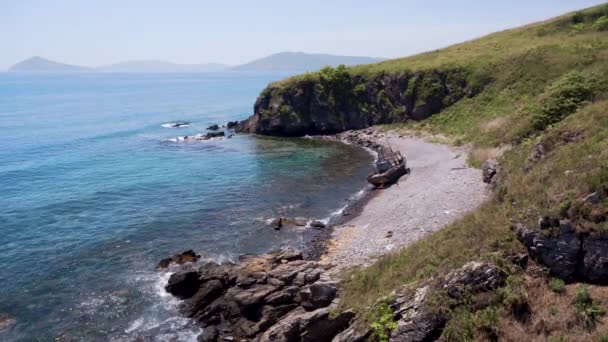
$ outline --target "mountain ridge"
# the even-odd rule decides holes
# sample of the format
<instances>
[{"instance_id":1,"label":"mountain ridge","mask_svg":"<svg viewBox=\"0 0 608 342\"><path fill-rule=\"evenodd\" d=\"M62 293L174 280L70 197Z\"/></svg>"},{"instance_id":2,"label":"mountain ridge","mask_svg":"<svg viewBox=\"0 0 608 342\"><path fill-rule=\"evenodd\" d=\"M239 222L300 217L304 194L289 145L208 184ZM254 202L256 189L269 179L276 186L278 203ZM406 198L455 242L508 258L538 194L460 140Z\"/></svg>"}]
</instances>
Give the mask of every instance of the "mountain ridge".
<instances>
[{"instance_id":1,"label":"mountain ridge","mask_svg":"<svg viewBox=\"0 0 608 342\"><path fill-rule=\"evenodd\" d=\"M268 71L296 72L315 71L325 66L335 66L342 64L351 66L380 61L380 58L335 55L325 54L311 54L300 52L280 52L254 60L243 64L234 66L219 63L182 64L159 60L131 60L93 67L79 66L55 61L38 56L31 57L15 64L6 71L11 72L54 73L73 72L110 73L171 73L237 71L255 72Z\"/></svg>"}]
</instances>

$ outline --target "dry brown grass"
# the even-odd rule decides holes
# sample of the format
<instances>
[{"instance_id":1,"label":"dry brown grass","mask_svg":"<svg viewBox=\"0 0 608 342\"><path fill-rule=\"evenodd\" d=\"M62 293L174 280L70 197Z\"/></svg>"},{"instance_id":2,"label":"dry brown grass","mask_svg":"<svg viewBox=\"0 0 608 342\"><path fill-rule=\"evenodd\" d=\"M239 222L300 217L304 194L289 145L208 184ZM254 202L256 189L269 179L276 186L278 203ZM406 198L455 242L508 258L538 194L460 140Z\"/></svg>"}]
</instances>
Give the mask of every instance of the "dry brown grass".
<instances>
[{"instance_id":1,"label":"dry brown grass","mask_svg":"<svg viewBox=\"0 0 608 342\"><path fill-rule=\"evenodd\" d=\"M549 279L543 276L539 276L538 272L528 271L524 277L528 296L528 302L531 311L530 318L525 322L518 321L511 316L505 317L499 323L500 341L520 341L543 342L551 338L557 341L579 342L588 341L599 341L600 337L608 335L608 318L604 318L593 328L586 328L579 318L573 304L576 293L581 284L567 285L564 293L560 294L553 292L548 284ZM603 308L608 308L608 291L607 287L588 285L592 298ZM533 265L528 270L537 270L537 266Z\"/></svg>"}]
</instances>

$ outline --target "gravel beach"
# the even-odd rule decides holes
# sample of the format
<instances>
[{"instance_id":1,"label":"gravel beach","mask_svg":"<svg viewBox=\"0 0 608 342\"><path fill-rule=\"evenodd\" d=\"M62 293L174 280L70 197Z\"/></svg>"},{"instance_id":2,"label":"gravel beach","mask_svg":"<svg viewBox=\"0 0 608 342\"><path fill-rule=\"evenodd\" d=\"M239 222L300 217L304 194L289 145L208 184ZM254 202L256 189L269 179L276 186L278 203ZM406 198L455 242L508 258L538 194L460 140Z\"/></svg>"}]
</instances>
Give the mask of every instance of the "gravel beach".
<instances>
[{"instance_id":1,"label":"gravel beach","mask_svg":"<svg viewBox=\"0 0 608 342\"><path fill-rule=\"evenodd\" d=\"M398 183L386 189L374 190L373 198L367 202L358 214L350 220L334 227L333 233L327 244L327 253L322 259L335 265L339 269L369 265L375 257L397 250L447 225L483 203L487 196L486 186L482 181L481 170L466 166L467 150L429 142L423 138L400 136L393 133L387 133L374 140L379 143L400 151L406 157L411 173L402 177Z\"/></svg>"}]
</instances>

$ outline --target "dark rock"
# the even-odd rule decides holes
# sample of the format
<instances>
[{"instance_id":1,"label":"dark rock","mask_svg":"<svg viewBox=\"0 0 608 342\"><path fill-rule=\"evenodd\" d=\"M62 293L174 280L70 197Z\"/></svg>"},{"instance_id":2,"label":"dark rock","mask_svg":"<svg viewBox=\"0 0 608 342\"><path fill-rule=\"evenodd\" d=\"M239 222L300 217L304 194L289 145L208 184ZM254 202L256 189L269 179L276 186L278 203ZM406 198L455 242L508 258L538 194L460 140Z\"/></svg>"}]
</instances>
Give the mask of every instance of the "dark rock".
<instances>
[{"instance_id":1,"label":"dark rock","mask_svg":"<svg viewBox=\"0 0 608 342\"><path fill-rule=\"evenodd\" d=\"M254 106L254 115L237 125L237 131L242 132L281 136L294 136L332 134L353 129L363 129L372 125L403 122L413 119L422 120L452 104L466 96L473 96L478 93L486 83L482 82L480 86L468 84L468 79L460 69L450 69L396 74L382 74L371 77L352 76L348 83L349 87L339 94L327 91L320 87L318 81L304 80L296 82L287 89L273 84L269 86L259 95ZM432 83L435 90L431 94L420 88ZM363 91L355 90L364 87Z\"/></svg>"},{"instance_id":2,"label":"dark rock","mask_svg":"<svg viewBox=\"0 0 608 342\"><path fill-rule=\"evenodd\" d=\"M219 129L219 125L215 124L212 125L208 127L207 126L207 130L217 130Z\"/></svg>"},{"instance_id":3,"label":"dark rock","mask_svg":"<svg viewBox=\"0 0 608 342\"><path fill-rule=\"evenodd\" d=\"M583 260L584 272L583 270L584 277L587 281L595 283L604 284L608 284L608 237L604 234L599 233L597 234L593 234L585 238L582 245L582 249L584 254Z\"/></svg>"},{"instance_id":4,"label":"dark rock","mask_svg":"<svg viewBox=\"0 0 608 342\"><path fill-rule=\"evenodd\" d=\"M169 279L168 283L165 288L166 291L179 298L183 299L192 297L198 290L200 285L199 276L198 272L194 271L182 271L171 275Z\"/></svg>"},{"instance_id":5,"label":"dark rock","mask_svg":"<svg viewBox=\"0 0 608 342\"><path fill-rule=\"evenodd\" d=\"M271 305L278 305L290 303L294 301L295 294L299 291L299 287L294 286L274 293L268 296L265 301Z\"/></svg>"},{"instance_id":6,"label":"dark rock","mask_svg":"<svg viewBox=\"0 0 608 342\"><path fill-rule=\"evenodd\" d=\"M326 224L321 221L316 220L316 221L311 222L310 226L314 228L325 228L326 226Z\"/></svg>"},{"instance_id":7,"label":"dark rock","mask_svg":"<svg viewBox=\"0 0 608 342\"><path fill-rule=\"evenodd\" d=\"M596 191L584 197L583 201L589 204L590 204L594 205L599 204L602 199L602 194L598 191Z\"/></svg>"},{"instance_id":8,"label":"dark rock","mask_svg":"<svg viewBox=\"0 0 608 342\"><path fill-rule=\"evenodd\" d=\"M205 282L200 286L194 295L192 296L183 309L186 314L191 317L203 309L223 293L224 289L224 285L220 280L214 279Z\"/></svg>"},{"instance_id":9,"label":"dark rock","mask_svg":"<svg viewBox=\"0 0 608 342\"><path fill-rule=\"evenodd\" d=\"M488 160L483 163L482 168L482 178L484 183L486 183L491 184L495 182L496 178L495 178L499 171L499 165L497 161L495 160Z\"/></svg>"},{"instance_id":10,"label":"dark rock","mask_svg":"<svg viewBox=\"0 0 608 342\"><path fill-rule=\"evenodd\" d=\"M238 304L244 307L254 305L261 303L264 298L278 289L271 285L257 285L247 289L240 289L232 288L227 292L226 296L233 300Z\"/></svg>"},{"instance_id":11,"label":"dark rock","mask_svg":"<svg viewBox=\"0 0 608 342\"><path fill-rule=\"evenodd\" d=\"M229 129L233 129L238 126L239 121L229 121L226 125L227 128Z\"/></svg>"},{"instance_id":12,"label":"dark rock","mask_svg":"<svg viewBox=\"0 0 608 342\"><path fill-rule=\"evenodd\" d=\"M219 332L217 328L214 326L210 326L205 328L204 328L202 333L197 336L197 341L200 342L216 342L219 336Z\"/></svg>"},{"instance_id":13,"label":"dark rock","mask_svg":"<svg viewBox=\"0 0 608 342\"><path fill-rule=\"evenodd\" d=\"M550 234L544 234L541 232L527 228L521 224L516 224L514 228L520 241L527 247L530 255L542 264L548 267L553 275L566 281L570 281L575 279L579 270L579 262L581 250L581 240L570 223L566 221L562 221L556 235Z\"/></svg>"},{"instance_id":14,"label":"dark rock","mask_svg":"<svg viewBox=\"0 0 608 342\"><path fill-rule=\"evenodd\" d=\"M332 285L326 284L314 284L299 293L302 306L307 310L312 310L324 307L329 306L333 300L336 296L338 289Z\"/></svg>"},{"instance_id":15,"label":"dark rock","mask_svg":"<svg viewBox=\"0 0 608 342\"><path fill-rule=\"evenodd\" d=\"M433 312L427 309L426 304L428 296L429 286L419 287L415 292L410 291L406 291L397 295L393 304L395 313L397 320L397 328L391 331L390 342L413 342L434 341L438 339L442 332L446 322L446 318L442 314Z\"/></svg>"},{"instance_id":16,"label":"dark rock","mask_svg":"<svg viewBox=\"0 0 608 342\"><path fill-rule=\"evenodd\" d=\"M188 250L183 252L167 258L161 260L157 266L157 269L162 270L168 268L171 264L175 264L180 265L190 262L195 262L199 260L200 256L196 254L193 250Z\"/></svg>"},{"instance_id":17,"label":"dark rock","mask_svg":"<svg viewBox=\"0 0 608 342\"><path fill-rule=\"evenodd\" d=\"M552 218L548 216L544 216L544 217L539 218L538 225L539 229L547 229L557 227L559 227L560 223L558 218Z\"/></svg>"},{"instance_id":18,"label":"dark rock","mask_svg":"<svg viewBox=\"0 0 608 342\"><path fill-rule=\"evenodd\" d=\"M309 312L304 311L300 308L297 308L288 314L288 315L266 331L259 339L260 342L267 341L282 342L299 341L304 342L331 341L338 333L347 328L354 317L354 313L348 311L340 313L331 317L329 308L324 308Z\"/></svg>"},{"instance_id":19,"label":"dark rock","mask_svg":"<svg viewBox=\"0 0 608 342\"><path fill-rule=\"evenodd\" d=\"M275 218L270 221L269 226L275 230L280 230L282 227L282 219L280 218Z\"/></svg>"},{"instance_id":20,"label":"dark rock","mask_svg":"<svg viewBox=\"0 0 608 342\"><path fill-rule=\"evenodd\" d=\"M221 131L217 132L210 132L205 135L209 138L211 138L221 137L225 136L225 132Z\"/></svg>"},{"instance_id":21,"label":"dark rock","mask_svg":"<svg viewBox=\"0 0 608 342\"><path fill-rule=\"evenodd\" d=\"M450 297L457 299L462 299L468 293L474 294L480 292L489 291L495 289L504 284L506 274L495 265L491 263L473 262L469 262L462 267L450 273L444 278L443 285L443 289L447 292Z\"/></svg>"}]
</instances>

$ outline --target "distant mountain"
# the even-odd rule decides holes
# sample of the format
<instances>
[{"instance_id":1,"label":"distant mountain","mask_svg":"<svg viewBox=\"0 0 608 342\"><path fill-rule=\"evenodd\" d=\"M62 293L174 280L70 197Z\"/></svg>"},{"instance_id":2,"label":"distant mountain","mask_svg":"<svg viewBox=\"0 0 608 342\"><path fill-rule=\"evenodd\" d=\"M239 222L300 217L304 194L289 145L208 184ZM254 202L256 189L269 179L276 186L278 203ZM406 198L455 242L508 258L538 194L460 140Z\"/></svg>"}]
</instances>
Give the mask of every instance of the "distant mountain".
<instances>
[{"instance_id":1,"label":"distant mountain","mask_svg":"<svg viewBox=\"0 0 608 342\"><path fill-rule=\"evenodd\" d=\"M54 72L58 73L73 72L86 72L92 70L89 68L73 65L61 63L53 61L37 56L35 56L20 62L12 66L8 71L11 72L33 72L40 73L45 72L50 73Z\"/></svg>"},{"instance_id":2,"label":"distant mountain","mask_svg":"<svg viewBox=\"0 0 608 342\"><path fill-rule=\"evenodd\" d=\"M229 71L271 71L294 72L316 71L326 66L336 66L340 64L353 65L374 63L383 60L379 58L331 55L325 54L310 54L299 52L282 52L258 59L242 65L231 67L227 65L217 63L195 64L179 64L157 60L138 60L122 62L92 68L61 63L49 60L38 56L27 59L12 66L8 71L15 72L52 72L56 73L75 72L131 73L187 73Z\"/></svg>"},{"instance_id":3,"label":"distant mountain","mask_svg":"<svg viewBox=\"0 0 608 342\"><path fill-rule=\"evenodd\" d=\"M340 64L350 65L367 64L380 61L383 59L368 57L343 56L324 54L311 54L300 52L281 52L241 65L232 68L231 70L238 71L294 71L298 72L307 71L316 71L326 66L336 66Z\"/></svg>"},{"instance_id":4,"label":"distant mountain","mask_svg":"<svg viewBox=\"0 0 608 342\"><path fill-rule=\"evenodd\" d=\"M134 61L129 61L103 66L96 68L96 71L103 72L132 73L164 73L187 72L214 72L226 70L230 67L227 65L217 63L195 64L177 64L169 62L156 60L138 60Z\"/></svg>"}]
</instances>

